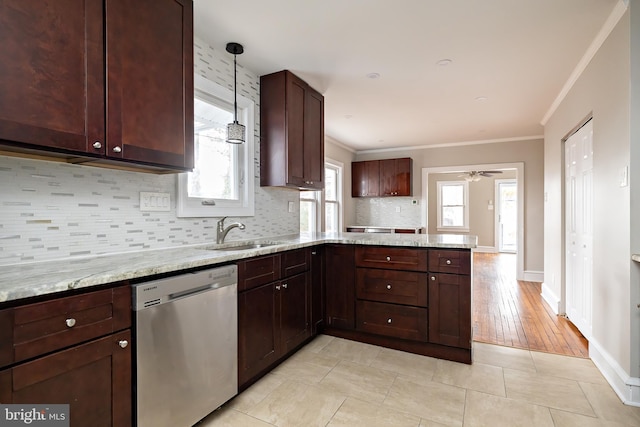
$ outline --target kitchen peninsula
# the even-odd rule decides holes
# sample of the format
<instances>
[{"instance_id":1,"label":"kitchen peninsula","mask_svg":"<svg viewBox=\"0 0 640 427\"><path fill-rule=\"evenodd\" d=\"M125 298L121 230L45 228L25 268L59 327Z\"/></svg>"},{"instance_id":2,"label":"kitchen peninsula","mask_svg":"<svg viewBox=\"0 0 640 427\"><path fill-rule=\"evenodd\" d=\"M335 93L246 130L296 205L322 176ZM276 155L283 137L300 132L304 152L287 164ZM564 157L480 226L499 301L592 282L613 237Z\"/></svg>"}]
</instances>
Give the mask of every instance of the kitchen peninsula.
<instances>
[{"instance_id":1,"label":"kitchen peninsula","mask_svg":"<svg viewBox=\"0 0 640 427\"><path fill-rule=\"evenodd\" d=\"M18 401L43 391L48 399L77 396L77 384L100 384L105 391L99 395L87 393L76 405L76 411L111 412L113 426L129 425L135 387L132 371L135 350L129 344L136 335L131 309L131 285L203 270L216 265L237 264L238 325L238 390L244 390L320 333L425 355L471 364L471 318L472 250L477 244L475 236L444 235L342 233L335 234L292 235L216 244L198 245L26 264L3 266L0 279L0 394L4 401ZM53 389L48 382L55 378L61 384Z\"/></svg>"}]
</instances>

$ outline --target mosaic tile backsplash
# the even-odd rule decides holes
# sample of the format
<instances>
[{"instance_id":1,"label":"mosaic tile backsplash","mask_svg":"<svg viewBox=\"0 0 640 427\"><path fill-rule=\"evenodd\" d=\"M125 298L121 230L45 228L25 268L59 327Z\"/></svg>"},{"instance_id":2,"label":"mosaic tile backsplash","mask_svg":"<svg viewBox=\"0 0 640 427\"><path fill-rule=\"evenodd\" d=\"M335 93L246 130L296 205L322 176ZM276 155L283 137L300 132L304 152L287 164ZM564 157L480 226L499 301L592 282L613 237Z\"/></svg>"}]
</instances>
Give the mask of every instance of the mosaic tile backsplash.
<instances>
[{"instance_id":1,"label":"mosaic tile backsplash","mask_svg":"<svg viewBox=\"0 0 640 427\"><path fill-rule=\"evenodd\" d=\"M356 203L355 207L356 213L356 225L366 225L384 227L407 227L412 228L421 226L421 205L411 203L419 198L413 197L387 197L385 198L355 198Z\"/></svg>"},{"instance_id":2,"label":"mosaic tile backsplash","mask_svg":"<svg viewBox=\"0 0 640 427\"><path fill-rule=\"evenodd\" d=\"M215 229L218 218L177 218L175 210L177 175L157 175L43 161L0 156L0 265L141 250L157 249L188 244L215 242ZM238 90L256 102L255 145L255 216L228 220L242 222L247 226L244 231L232 230L226 239L230 241L299 233L299 209L288 213L288 202L293 201L297 207L299 199L298 192L275 188L260 188L259 180L259 78L245 68L238 73ZM233 61L196 38L194 49L195 57L195 72L217 83L233 88ZM170 193L171 207L170 212L140 212L140 191Z\"/></svg>"}]
</instances>

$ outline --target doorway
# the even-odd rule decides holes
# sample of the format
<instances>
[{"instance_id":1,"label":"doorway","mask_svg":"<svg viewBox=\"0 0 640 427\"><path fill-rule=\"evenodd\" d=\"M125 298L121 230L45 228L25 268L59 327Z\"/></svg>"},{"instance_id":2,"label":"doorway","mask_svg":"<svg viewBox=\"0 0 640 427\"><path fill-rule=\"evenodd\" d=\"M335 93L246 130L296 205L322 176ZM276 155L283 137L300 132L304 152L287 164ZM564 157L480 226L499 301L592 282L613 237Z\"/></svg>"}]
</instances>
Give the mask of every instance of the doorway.
<instances>
[{"instance_id":1,"label":"doorway","mask_svg":"<svg viewBox=\"0 0 640 427\"><path fill-rule=\"evenodd\" d=\"M495 198L496 202L495 219L496 224L495 229L496 235L495 240L498 252L513 253L517 252L518 217L517 192L517 181L512 179L497 179L495 182Z\"/></svg>"}]
</instances>

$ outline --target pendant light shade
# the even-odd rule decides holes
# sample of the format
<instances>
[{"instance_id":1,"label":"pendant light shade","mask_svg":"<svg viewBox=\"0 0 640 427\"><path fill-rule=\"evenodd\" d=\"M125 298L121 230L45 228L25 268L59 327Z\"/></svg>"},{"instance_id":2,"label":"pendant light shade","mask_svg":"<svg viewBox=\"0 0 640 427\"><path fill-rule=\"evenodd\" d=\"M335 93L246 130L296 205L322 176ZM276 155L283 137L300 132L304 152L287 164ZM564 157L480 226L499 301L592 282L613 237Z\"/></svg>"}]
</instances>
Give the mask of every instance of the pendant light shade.
<instances>
[{"instance_id":1,"label":"pendant light shade","mask_svg":"<svg viewBox=\"0 0 640 427\"><path fill-rule=\"evenodd\" d=\"M237 67L236 56L243 53L243 46L237 43L231 42L226 45L226 51L234 55L234 119L233 123L229 123L227 127L227 137L226 142L234 144L241 144L245 142L245 126L239 123L237 119Z\"/></svg>"}]
</instances>

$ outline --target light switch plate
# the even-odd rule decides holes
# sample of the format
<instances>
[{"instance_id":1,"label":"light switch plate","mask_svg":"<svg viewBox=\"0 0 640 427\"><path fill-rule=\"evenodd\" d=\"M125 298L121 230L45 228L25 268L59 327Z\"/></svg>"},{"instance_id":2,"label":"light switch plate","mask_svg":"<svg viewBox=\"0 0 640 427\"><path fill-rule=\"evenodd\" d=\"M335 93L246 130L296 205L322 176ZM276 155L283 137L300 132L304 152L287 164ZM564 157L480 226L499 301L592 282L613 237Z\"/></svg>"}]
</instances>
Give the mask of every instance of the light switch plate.
<instances>
[{"instance_id":1,"label":"light switch plate","mask_svg":"<svg viewBox=\"0 0 640 427\"><path fill-rule=\"evenodd\" d=\"M140 192L140 211L147 211L166 212L170 211L170 193L150 192Z\"/></svg>"}]
</instances>

